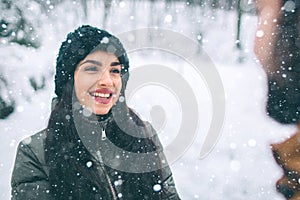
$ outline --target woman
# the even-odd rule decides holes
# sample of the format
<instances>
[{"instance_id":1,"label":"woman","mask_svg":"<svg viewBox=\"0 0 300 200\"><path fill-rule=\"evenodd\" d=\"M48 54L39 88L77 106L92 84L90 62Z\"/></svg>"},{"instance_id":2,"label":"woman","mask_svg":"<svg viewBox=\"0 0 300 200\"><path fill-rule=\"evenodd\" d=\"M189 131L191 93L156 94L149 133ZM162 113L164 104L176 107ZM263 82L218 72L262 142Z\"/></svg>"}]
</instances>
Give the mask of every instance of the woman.
<instances>
[{"instance_id":1,"label":"woman","mask_svg":"<svg viewBox=\"0 0 300 200\"><path fill-rule=\"evenodd\" d=\"M12 199L161 199L179 199L175 187L170 169L166 163L158 137L151 125L141 120L126 104L124 94L129 75L129 63L126 52L119 40L114 36L103 30L85 25L68 34L67 38L61 45L56 63L55 90L57 97L46 129L22 141L19 145L12 177Z\"/></svg>"},{"instance_id":2,"label":"woman","mask_svg":"<svg viewBox=\"0 0 300 200\"><path fill-rule=\"evenodd\" d=\"M258 59L266 72L268 80L268 91L267 114L282 124L293 124L297 125L297 130L295 134L285 141L279 144L271 144L274 157L277 163L282 167L284 174L280 180L276 183L277 190L281 193L288 199L300 199L300 164L299 166L300 158L300 97L300 39L299 6L300 2L297 0L280 0L276 1L262 0L256 0L259 19L257 34L255 40L254 50Z\"/></svg>"}]
</instances>

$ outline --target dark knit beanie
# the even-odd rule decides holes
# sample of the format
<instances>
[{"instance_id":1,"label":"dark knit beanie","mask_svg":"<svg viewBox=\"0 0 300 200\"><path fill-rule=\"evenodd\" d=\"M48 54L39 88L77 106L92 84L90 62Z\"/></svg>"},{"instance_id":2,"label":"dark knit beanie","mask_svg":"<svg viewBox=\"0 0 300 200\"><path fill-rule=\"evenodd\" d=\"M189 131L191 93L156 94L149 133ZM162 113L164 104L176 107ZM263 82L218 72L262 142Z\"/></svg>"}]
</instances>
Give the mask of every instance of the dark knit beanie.
<instances>
[{"instance_id":1,"label":"dark knit beanie","mask_svg":"<svg viewBox=\"0 0 300 200\"><path fill-rule=\"evenodd\" d=\"M100 50L107 52L112 53L118 58L120 63L121 63L122 89L124 92L128 78L128 73L129 63L127 55L125 50L118 38L112 35L106 31L87 25L83 25L75 30L75 31L68 34L66 39L61 45L58 56L56 62L55 88L55 92L58 98L62 96L66 83L74 80L74 72L78 63L82 60L89 54L95 51Z\"/></svg>"}]
</instances>

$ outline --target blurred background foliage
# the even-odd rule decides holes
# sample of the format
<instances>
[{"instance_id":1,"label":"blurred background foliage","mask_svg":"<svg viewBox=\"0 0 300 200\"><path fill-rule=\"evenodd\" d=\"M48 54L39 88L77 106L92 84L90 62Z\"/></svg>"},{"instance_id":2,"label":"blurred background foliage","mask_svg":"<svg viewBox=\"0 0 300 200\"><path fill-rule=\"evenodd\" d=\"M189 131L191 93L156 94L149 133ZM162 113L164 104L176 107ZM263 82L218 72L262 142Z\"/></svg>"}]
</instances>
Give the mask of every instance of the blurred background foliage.
<instances>
[{"instance_id":1,"label":"blurred background foliage","mask_svg":"<svg viewBox=\"0 0 300 200\"><path fill-rule=\"evenodd\" d=\"M73 16L72 20L80 19L85 22L89 16L91 5L99 14L99 18L102 28L106 28L108 19L112 12L116 12L113 7L116 5L121 5L123 1L117 0L0 0L0 45L1 53L0 58L4 61L0 63L0 119L5 119L15 110L19 95L24 100L30 101L30 95L47 87L47 80L53 76L53 66L47 71L44 66L39 66L35 73L24 73L24 80L16 80L13 79L15 73L23 73L28 65L22 65L26 59L32 59L29 52L38 51L44 44L43 38L45 37L41 31L46 26L59 33L62 28L65 24L64 19L58 10L65 9L65 17L69 19ZM185 6L185 9L191 20L191 26L195 26L195 37L201 46L204 35L204 30L197 25L195 16L200 16L209 10L213 18L214 11L220 9L237 13L236 22L236 41L233 41L237 49L243 51L242 41L240 39L242 17L244 13L255 14L254 3L250 0L148 0L128 0L125 2L131 4L130 9L131 17L139 18L136 14L140 4L146 3L150 5L150 12L148 21L143 26L159 26L161 16L154 16L153 13L171 13L174 19L176 19L176 5L180 4ZM15 61L9 60L14 57ZM163 5L163 9L158 5ZM15 88L18 88L17 92Z\"/></svg>"}]
</instances>

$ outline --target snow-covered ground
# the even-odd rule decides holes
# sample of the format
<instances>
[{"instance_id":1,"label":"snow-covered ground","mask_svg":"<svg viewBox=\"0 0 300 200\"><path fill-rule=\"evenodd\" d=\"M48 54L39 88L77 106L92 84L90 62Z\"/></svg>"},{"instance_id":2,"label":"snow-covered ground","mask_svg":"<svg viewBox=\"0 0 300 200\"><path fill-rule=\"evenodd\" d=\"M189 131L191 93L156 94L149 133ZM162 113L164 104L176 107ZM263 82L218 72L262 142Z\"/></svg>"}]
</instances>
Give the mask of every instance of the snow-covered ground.
<instances>
[{"instance_id":1,"label":"snow-covered ground","mask_svg":"<svg viewBox=\"0 0 300 200\"><path fill-rule=\"evenodd\" d=\"M294 127L281 125L271 120L265 115L264 106L266 99L266 77L260 67L255 61L252 51L252 44L255 30L256 16L245 15L243 19L242 35L243 53L238 52L234 47L236 14L232 12L220 11L214 13L208 10L204 11L201 15L191 15L190 12L200 13L199 9L189 8L179 3L172 5L172 9L166 10L163 3L155 3L156 15L151 14L150 5L142 1L136 2L136 9L132 9L129 1L122 1L112 7L107 23L107 29L116 34L134 29L154 26L170 29L196 40L198 31L202 32L204 49L214 63L222 80L226 96L226 114L221 135L212 152L206 157L200 160L199 155L204 135L209 126L212 106L208 91L203 80L195 78L186 63L177 61L172 55L160 55L160 51L130 54L132 68L149 64L160 64L170 67L174 67L190 85L193 89L199 103L199 131L193 143L183 156L171 165L178 190L182 199L231 200L250 199L248 200L269 199L278 200L283 199L275 190L274 184L281 174L279 167L275 164L269 147L270 143L280 141L293 133ZM0 181L1 199L5 200L10 199L10 179L17 145L20 140L42 129L46 126L50 111L51 98L53 97L53 73L55 57L60 43L68 32L82 24L86 23L101 27L101 5L94 7L90 5L88 19L83 19L67 13L64 19L69 23L63 21L64 10L76 5L67 5L57 8L56 14L47 19L56 25L46 24L42 26L40 32L44 45L38 50L33 51L15 46L7 47L0 46L2 57L6 57L6 64L15 68L2 70L15 82L11 87L12 94L17 100L17 110L5 120L0 120ZM129 103L143 116L149 120L149 108L143 105L151 105L160 103L160 107L170 106L164 109L179 109L176 113L166 113L165 134L160 134L163 144L172 143L172 135L165 136L170 129L176 133L177 124L173 121L180 120L180 106L176 105L176 98L172 99L171 94L167 95L163 91L154 97L160 101L155 101L148 97L142 99L146 104L138 104L133 97ZM26 77L31 76L37 77L42 74L47 76L45 89L35 92L29 89ZM243 63L238 62L239 57L245 58ZM144 93L149 93L150 89L145 88ZM159 94L165 96L160 98ZM187 68L182 68L181 64Z\"/></svg>"}]
</instances>

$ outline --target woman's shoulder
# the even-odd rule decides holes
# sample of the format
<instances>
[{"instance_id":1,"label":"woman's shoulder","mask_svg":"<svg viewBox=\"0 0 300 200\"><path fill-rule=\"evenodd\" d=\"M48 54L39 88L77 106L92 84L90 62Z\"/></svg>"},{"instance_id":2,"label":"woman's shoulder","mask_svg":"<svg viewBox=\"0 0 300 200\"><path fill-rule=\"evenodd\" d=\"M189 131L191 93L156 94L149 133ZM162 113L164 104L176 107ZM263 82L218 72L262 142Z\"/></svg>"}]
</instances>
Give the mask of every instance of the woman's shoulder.
<instances>
[{"instance_id":1,"label":"woman's shoulder","mask_svg":"<svg viewBox=\"0 0 300 200\"><path fill-rule=\"evenodd\" d=\"M23 139L20 143L21 144L26 145L34 149L37 148L42 148L44 146L44 142L46 137L46 129L44 129L34 134Z\"/></svg>"},{"instance_id":2,"label":"woman's shoulder","mask_svg":"<svg viewBox=\"0 0 300 200\"><path fill-rule=\"evenodd\" d=\"M45 150L44 145L46 137L46 129L44 129L24 139L19 143L18 151L19 153L25 151L28 156L30 155L36 158L41 164L45 163L45 156L44 154Z\"/></svg>"},{"instance_id":3,"label":"woman's shoulder","mask_svg":"<svg viewBox=\"0 0 300 200\"><path fill-rule=\"evenodd\" d=\"M48 192L50 187L48 180L49 172L48 166L45 163L45 156L44 143L46 136L46 132L47 131L43 130L39 132L22 140L19 144L17 152L12 175L11 179L12 193L12 199L36 199L39 195L39 199L51 199Z\"/></svg>"}]
</instances>

